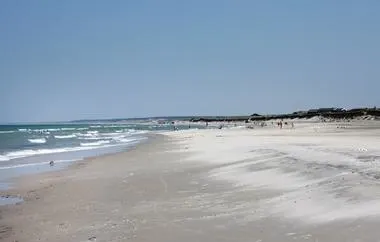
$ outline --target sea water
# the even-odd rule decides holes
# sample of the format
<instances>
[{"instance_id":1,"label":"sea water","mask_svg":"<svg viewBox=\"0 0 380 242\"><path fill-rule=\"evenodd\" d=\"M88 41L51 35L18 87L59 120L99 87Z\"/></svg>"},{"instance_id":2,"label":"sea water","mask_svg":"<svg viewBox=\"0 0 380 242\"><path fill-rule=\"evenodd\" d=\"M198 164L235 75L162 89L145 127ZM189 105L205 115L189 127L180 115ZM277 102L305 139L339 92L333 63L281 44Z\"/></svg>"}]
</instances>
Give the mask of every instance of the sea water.
<instances>
[{"instance_id":1,"label":"sea water","mask_svg":"<svg viewBox=\"0 0 380 242\"><path fill-rule=\"evenodd\" d=\"M95 156L122 151L147 139L147 134L152 131L163 130L173 130L173 125L169 122L160 123L150 122L145 123L65 123L43 124L0 125L0 189L6 188L10 179L21 175L54 170L64 168L72 162L83 159L87 157ZM181 129L188 128L188 126L177 126ZM54 166L49 165L49 161L54 161Z\"/></svg>"}]
</instances>

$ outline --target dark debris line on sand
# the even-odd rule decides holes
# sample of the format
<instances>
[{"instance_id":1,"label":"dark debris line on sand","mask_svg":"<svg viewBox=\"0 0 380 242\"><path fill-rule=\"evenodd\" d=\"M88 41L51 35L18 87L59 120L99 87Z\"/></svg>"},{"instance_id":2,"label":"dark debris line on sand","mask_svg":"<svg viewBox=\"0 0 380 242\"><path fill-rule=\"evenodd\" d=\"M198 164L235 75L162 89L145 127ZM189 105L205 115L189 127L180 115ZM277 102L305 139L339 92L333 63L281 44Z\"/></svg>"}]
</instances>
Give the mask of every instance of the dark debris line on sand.
<instances>
[{"instance_id":1,"label":"dark debris line on sand","mask_svg":"<svg viewBox=\"0 0 380 242\"><path fill-rule=\"evenodd\" d=\"M12 232L12 228L9 226L4 225L0 225L0 240L4 240L10 236ZM1 221L1 217L0 215L0 219Z\"/></svg>"}]
</instances>

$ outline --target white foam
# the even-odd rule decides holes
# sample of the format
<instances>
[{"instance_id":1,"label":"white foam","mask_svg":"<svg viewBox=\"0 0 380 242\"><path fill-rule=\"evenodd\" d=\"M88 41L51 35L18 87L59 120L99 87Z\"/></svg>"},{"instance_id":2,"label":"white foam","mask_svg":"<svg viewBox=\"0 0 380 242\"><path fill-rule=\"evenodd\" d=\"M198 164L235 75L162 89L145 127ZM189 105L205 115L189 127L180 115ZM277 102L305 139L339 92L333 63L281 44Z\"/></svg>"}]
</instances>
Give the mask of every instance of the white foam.
<instances>
[{"instance_id":1,"label":"white foam","mask_svg":"<svg viewBox=\"0 0 380 242\"><path fill-rule=\"evenodd\" d=\"M143 140L141 139L130 139L124 138L126 139L121 139L118 141L125 143L132 142L136 142L140 140Z\"/></svg>"},{"instance_id":2,"label":"white foam","mask_svg":"<svg viewBox=\"0 0 380 242\"><path fill-rule=\"evenodd\" d=\"M6 156L0 155L0 161L6 161L11 160Z\"/></svg>"},{"instance_id":3,"label":"white foam","mask_svg":"<svg viewBox=\"0 0 380 242\"><path fill-rule=\"evenodd\" d=\"M60 129L47 129L45 130L35 130L38 131L42 131L43 132L50 131L53 132L62 130Z\"/></svg>"},{"instance_id":4,"label":"white foam","mask_svg":"<svg viewBox=\"0 0 380 242\"><path fill-rule=\"evenodd\" d=\"M122 134L120 133L103 133L99 135L104 136L109 136L114 137L115 136L119 136Z\"/></svg>"},{"instance_id":5,"label":"white foam","mask_svg":"<svg viewBox=\"0 0 380 242\"><path fill-rule=\"evenodd\" d=\"M102 140L95 142L82 143L79 145L84 146L98 146L110 143L110 141L106 140Z\"/></svg>"},{"instance_id":6,"label":"white foam","mask_svg":"<svg viewBox=\"0 0 380 242\"><path fill-rule=\"evenodd\" d=\"M107 137L82 137L79 139L84 140L100 140L107 139Z\"/></svg>"},{"instance_id":7,"label":"white foam","mask_svg":"<svg viewBox=\"0 0 380 242\"><path fill-rule=\"evenodd\" d=\"M138 131L133 129L130 129L126 130L116 130L115 132L109 133L101 133L97 135L99 135L105 137L103 136L108 136L112 137L124 135L137 135L147 133L147 131L138 130Z\"/></svg>"},{"instance_id":8,"label":"white foam","mask_svg":"<svg viewBox=\"0 0 380 242\"><path fill-rule=\"evenodd\" d=\"M1 134L14 133L16 131L0 131L0 135Z\"/></svg>"},{"instance_id":9,"label":"white foam","mask_svg":"<svg viewBox=\"0 0 380 242\"><path fill-rule=\"evenodd\" d=\"M29 129L25 131L32 132L43 133L47 133L52 132L59 131L62 129ZM20 129L19 131L21 131Z\"/></svg>"},{"instance_id":10,"label":"white foam","mask_svg":"<svg viewBox=\"0 0 380 242\"><path fill-rule=\"evenodd\" d=\"M129 126L123 125L106 125L103 127L108 128L126 128Z\"/></svg>"},{"instance_id":11,"label":"white foam","mask_svg":"<svg viewBox=\"0 0 380 242\"><path fill-rule=\"evenodd\" d=\"M137 131L136 130L132 131L133 133L134 134L144 134L150 132L145 130L141 130Z\"/></svg>"},{"instance_id":12,"label":"white foam","mask_svg":"<svg viewBox=\"0 0 380 242\"><path fill-rule=\"evenodd\" d=\"M76 130L76 128L61 128L62 131L69 131ZM79 129L78 128L78 130L79 130Z\"/></svg>"},{"instance_id":13,"label":"white foam","mask_svg":"<svg viewBox=\"0 0 380 242\"><path fill-rule=\"evenodd\" d=\"M40 138L38 139L29 139L27 140L31 143L37 144L41 144L46 143L46 139L44 138Z\"/></svg>"},{"instance_id":14,"label":"white foam","mask_svg":"<svg viewBox=\"0 0 380 242\"><path fill-rule=\"evenodd\" d=\"M97 134L85 133L86 134L80 133L76 133L77 136L84 137L95 137L96 135Z\"/></svg>"},{"instance_id":15,"label":"white foam","mask_svg":"<svg viewBox=\"0 0 380 242\"><path fill-rule=\"evenodd\" d=\"M133 139L127 138L124 136L118 136L120 137L115 137L112 139L118 142L123 142L123 143L135 141L137 139Z\"/></svg>"},{"instance_id":16,"label":"white foam","mask_svg":"<svg viewBox=\"0 0 380 242\"><path fill-rule=\"evenodd\" d=\"M50 149L26 150L22 150L5 153L3 156L4 159L8 159L9 160L21 158L38 155L43 155L48 154L59 153L76 151L93 149L99 147L72 147L68 148L58 148Z\"/></svg>"},{"instance_id":17,"label":"white foam","mask_svg":"<svg viewBox=\"0 0 380 242\"><path fill-rule=\"evenodd\" d=\"M97 142L81 143L81 146L73 147L62 148L44 149L31 150L31 149L26 150L22 150L4 153L5 154L0 155L0 161L6 161L33 156L40 155L53 154L58 153L71 152L96 149L112 147L117 146L124 145L127 143L133 143L138 142L143 139L121 139L118 143L114 144L110 144L110 140L102 140Z\"/></svg>"},{"instance_id":18,"label":"white foam","mask_svg":"<svg viewBox=\"0 0 380 242\"><path fill-rule=\"evenodd\" d=\"M88 134L98 134L100 132L98 131L87 131Z\"/></svg>"},{"instance_id":19,"label":"white foam","mask_svg":"<svg viewBox=\"0 0 380 242\"><path fill-rule=\"evenodd\" d=\"M55 135L54 137L57 139L65 139L74 138L77 136L73 134L71 135Z\"/></svg>"},{"instance_id":20,"label":"white foam","mask_svg":"<svg viewBox=\"0 0 380 242\"><path fill-rule=\"evenodd\" d=\"M136 135L137 134L144 134L150 131L144 130L137 130L133 129L129 129L128 128L127 133Z\"/></svg>"}]
</instances>

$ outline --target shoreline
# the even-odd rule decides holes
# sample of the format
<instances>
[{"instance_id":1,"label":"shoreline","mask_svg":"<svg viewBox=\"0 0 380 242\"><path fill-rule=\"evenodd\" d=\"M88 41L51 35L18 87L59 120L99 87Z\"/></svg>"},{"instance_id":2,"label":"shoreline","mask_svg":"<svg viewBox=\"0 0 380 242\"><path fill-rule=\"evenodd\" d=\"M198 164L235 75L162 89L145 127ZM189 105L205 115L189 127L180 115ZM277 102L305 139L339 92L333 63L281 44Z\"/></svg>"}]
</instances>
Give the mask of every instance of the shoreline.
<instances>
[{"instance_id":1,"label":"shoreline","mask_svg":"<svg viewBox=\"0 0 380 242\"><path fill-rule=\"evenodd\" d=\"M0 212L2 206L16 205L24 201L18 193L12 191L16 191L24 179L26 180L36 176L47 174L54 174L54 173L70 169L81 163L85 163L95 158L100 158L115 155L121 153L127 152L135 147L149 142L155 136L152 134L146 134L145 137L140 139L136 142L130 144L121 148L123 146L117 147L112 148L119 148L114 151L108 151L104 153L90 155L83 158L69 160L62 162L56 163L52 166L47 162L45 162L44 167L37 167L42 165L42 164L33 169L33 168L23 172L17 171L14 175L0 181ZM98 149L104 149L102 146ZM21 168L12 168L16 170Z\"/></svg>"},{"instance_id":2,"label":"shoreline","mask_svg":"<svg viewBox=\"0 0 380 242\"><path fill-rule=\"evenodd\" d=\"M77 165L78 166L84 165L81 163L87 163L94 159L100 159L114 156L115 155L122 154L131 150L141 145L148 144L157 138L157 134L150 133L152 134L147 134L144 138L133 144L128 146L123 147L122 149L114 152L108 153L102 153L98 155L87 156L87 157L81 159L73 160L68 161L67 164L54 164L54 166L50 166L49 163L46 163L46 167L42 171L28 172L26 174L22 174L16 175L8 180L4 181L4 189L0 189L0 197L4 196L9 196L10 193L15 193L11 191L17 190L21 183L25 180L31 179L35 177L47 175L52 175L55 173L60 173L60 172L72 169L76 169ZM13 204L4 204L7 205L15 205ZM0 209L1 211L1 206L5 206L1 204ZM102 149L102 147L99 148Z\"/></svg>"},{"instance_id":3,"label":"shoreline","mask_svg":"<svg viewBox=\"0 0 380 242\"><path fill-rule=\"evenodd\" d=\"M294 241L375 241L377 237L377 226L380 219L380 194L377 164L380 160L380 125L374 128L358 127L340 129L319 124L294 129L260 128L254 129L223 129L189 130L152 134L152 138L124 152L86 159L60 171L29 176L19 181L19 186L11 192L25 197L25 203L0 207L0 241L140 241Z\"/></svg>"},{"instance_id":4,"label":"shoreline","mask_svg":"<svg viewBox=\"0 0 380 242\"><path fill-rule=\"evenodd\" d=\"M42 169L51 161L55 161L56 164L78 160L88 157L95 156L105 153L115 153L127 146L133 145L145 136L144 134L152 131L169 129L169 126L155 124L153 122L147 125L139 124L106 124L102 125L96 124L86 124L74 125L66 124L14 125L0 125L0 180L10 178L7 174L12 174L21 173L21 174L38 172L40 168Z\"/></svg>"},{"instance_id":5,"label":"shoreline","mask_svg":"<svg viewBox=\"0 0 380 242\"><path fill-rule=\"evenodd\" d=\"M164 135L156 133L157 134L149 134L147 139L131 147L126 150L110 154L104 154L99 156L89 157L71 164L63 169L47 172L27 175L13 179L14 185L11 189L0 191L0 196L19 197L23 198L23 201L15 204L8 204L0 206L0 241L29 241L29 235L20 240L14 240L13 236L19 237L14 233L15 229L20 229L19 223L7 223L6 217L11 217L16 212L25 209L22 207L27 207L30 205L40 207L39 203L44 200L44 195L50 192L53 188L71 181L72 174L93 165L100 166L105 165L103 160L110 160L122 158L124 156L135 152L139 153L141 150L155 148L155 146L165 144L166 137ZM23 229L18 231L22 234ZM130 173L126 175L134 176ZM95 173L98 173L98 168Z\"/></svg>"}]
</instances>

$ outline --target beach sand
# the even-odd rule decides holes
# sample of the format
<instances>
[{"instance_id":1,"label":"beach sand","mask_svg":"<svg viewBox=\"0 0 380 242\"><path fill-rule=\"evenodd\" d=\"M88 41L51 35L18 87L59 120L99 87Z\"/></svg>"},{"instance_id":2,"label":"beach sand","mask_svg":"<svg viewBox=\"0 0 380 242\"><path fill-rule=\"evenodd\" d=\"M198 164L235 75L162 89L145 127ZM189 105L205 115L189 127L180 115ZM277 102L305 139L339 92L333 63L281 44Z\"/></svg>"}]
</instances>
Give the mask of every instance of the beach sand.
<instances>
[{"instance_id":1,"label":"beach sand","mask_svg":"<svg viewBox=\"0 0 380 242\"><path fill-rule=\"evenodd\" d=\"M380 241L378 225L380 221L380 125L376 122L357 122L344 127L331 123L315 123L299 125L294 129L288 128L267 127L251 129L240 128L180 131L154 135L146 142L126 152L88 159L75 164L68 169L25 177L17 181L13 189L3 192L2 195L13 195L22 197L25 202L15 205L0 206L0 241L142 241L251 241L255 242L276 241Z\"/></svg>"}]
</instances>

